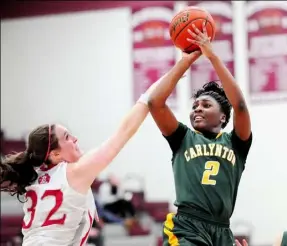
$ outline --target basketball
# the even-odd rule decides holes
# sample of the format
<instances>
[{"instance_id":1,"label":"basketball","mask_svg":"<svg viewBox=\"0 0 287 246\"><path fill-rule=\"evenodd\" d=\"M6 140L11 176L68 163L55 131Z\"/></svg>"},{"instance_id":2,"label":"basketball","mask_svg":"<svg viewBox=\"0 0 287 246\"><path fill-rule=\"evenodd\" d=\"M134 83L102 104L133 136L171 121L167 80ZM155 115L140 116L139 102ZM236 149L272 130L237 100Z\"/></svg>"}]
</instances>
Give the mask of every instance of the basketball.
<instances>
[{"instance_id":1,"label":"basketball","mask_svg":"<svg viewBox=\"0 0 287 246\"><path fill-rule=\"evenodd\" d=\"M211 42L214 39L216 30L216 26L214 21L210 13L203 8L195 7L188 7L175 15L170 23L169 30L171 39L174 45L186 53L190 53L196 50L200 50L198 46L194 44L192 44L186 40L187 38L192 39L194 38L189 34L187 30L189 29L194 32L192 25L193 24L201 31L203 31L203 25L206 21L206 28L208 36L211 38Z\"/></svg>"}]
</instances>

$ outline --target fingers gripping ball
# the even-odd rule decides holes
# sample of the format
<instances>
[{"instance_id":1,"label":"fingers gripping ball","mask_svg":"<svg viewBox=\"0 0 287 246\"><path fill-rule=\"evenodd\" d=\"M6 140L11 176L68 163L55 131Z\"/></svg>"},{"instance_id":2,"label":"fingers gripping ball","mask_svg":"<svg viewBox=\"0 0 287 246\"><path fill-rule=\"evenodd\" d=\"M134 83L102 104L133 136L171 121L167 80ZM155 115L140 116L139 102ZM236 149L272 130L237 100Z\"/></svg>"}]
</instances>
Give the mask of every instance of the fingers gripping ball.
<instances>
[{"instance_id":1,"label":"fingers gripping ball","mask_svg":"<svg viewBox=\"0 0 287 246\"><path fill-rule=\"evenodd\" d=\"M188 7L176 14L172 20L169 27L170 35L172 41L176 47L187 53L190 53L196 50L200 50L198 46L194 44L192 44L186 40L188 38L193 39L188 32L188 28L193 31L192 24L193 24L201 31L203 31L203 24L205 24L208 36L209 36L211 41L215 38L216 26L214 21L212 17L209 12L204 9L197 7Z\"/></svg>"}]
</instances>

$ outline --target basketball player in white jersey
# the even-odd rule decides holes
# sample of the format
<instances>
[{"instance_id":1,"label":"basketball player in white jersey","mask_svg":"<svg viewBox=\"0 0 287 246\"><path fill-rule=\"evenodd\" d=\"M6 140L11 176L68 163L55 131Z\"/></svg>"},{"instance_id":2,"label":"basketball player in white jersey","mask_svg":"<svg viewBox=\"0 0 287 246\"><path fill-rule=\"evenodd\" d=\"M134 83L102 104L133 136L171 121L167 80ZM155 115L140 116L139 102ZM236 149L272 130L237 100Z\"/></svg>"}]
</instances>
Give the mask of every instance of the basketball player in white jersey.
<instances>
[{"instance_id":1,"label":"basketball player in white jersey","mask_svg":"<svg viewBox=\"0 0 287 246\"><path fill-rule=\"evenodd\" d=\"M28 145L26 151L13 155L8 156L1 164L1 183L4 182L5 190L18 195L25 195L24 210L24 217L22 227L23 237L23 246L61 246L67 246L71 245L80 246L84 245L88 237L90 229L94 219L96 210L93 195L90 187L94 180L103 169L108 165L124 146L137 130L148 114L148 109L146 103L147 93L135 105L123 121L117 131L105 142L99 147L83 155L82 154L77 144L77 138L69 133L67 129L60 125L43 125L38 127L29 134ZM2 184L0 190L4 189Z\"/></svg>"},{"instance_id":2,"label":"basketball player in white jersey","mask_svg":"<svg viewBox=\"0 0 287 246\"><path fill-rule=\"evenodd\" d=\"M44 125L37 128L30 133L26 151L11 155L6 157L1 163L0 169L1 173L0 177L1 191L7 191L18 196L25 195L23 227L22 231L24 236L23 242L23 246L39 246L43 245L48 246L80 246L85 245L95 214L95 203L90 186L98 175L116 156L128 141L136 132L148 114L147 102L149 95L157 83L155 83L140 98L128 114L123 120L116 132L105 142L101 146L82 155L77 144L77 138L73 136L61 125ZM196 60L201 54L195 53L192 59Z\"/></svg>"}]
</instances>

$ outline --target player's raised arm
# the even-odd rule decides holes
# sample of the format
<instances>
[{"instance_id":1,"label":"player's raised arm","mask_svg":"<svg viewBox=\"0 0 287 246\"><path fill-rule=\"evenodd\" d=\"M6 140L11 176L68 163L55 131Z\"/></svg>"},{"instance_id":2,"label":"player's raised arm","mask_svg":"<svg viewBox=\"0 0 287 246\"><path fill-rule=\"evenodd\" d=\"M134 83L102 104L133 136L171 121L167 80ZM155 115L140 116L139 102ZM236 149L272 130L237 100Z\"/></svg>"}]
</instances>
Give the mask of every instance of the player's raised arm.
<instances>
[{"instance_id":1,"label":"player's raised arm","mask_svg":"<svg viewBox=\"0 0 287 246\"><path fill-rule=\"evenodd\" d=\"M171 94L175 88L177 84L180 79L191 65L201 54L201 52L197 51L189 55L184 54L181 60L177 62L173 68L165 75L159 83L155 90L153 90L149 97L148 104L150 112L156 123L159 128L164 136L168 136L172 134L176 130L178 126L178 122L170 109L166 104L167 99Z\"/></svg>"},{"instance_id":2,"label":"player's raised arm","mask_svg":"<svg viewBox=\"0 0 287 246\"><path fill-rule=\"evenodd\" d=\"M209 59L213 66L221 82L227 97L231 104L234 110L234 129L237 136L242 140L246 140L250 138L251 132L251 124L249 112L244 98L242 93L239 87L234 78L220 58L216 55L212 48L212 46L206 30L205 23L203 25L203 33L197 28L193 25L193 31L189 30L190 35L194 39L188 39L188 41L199 46L203 54Z\"/></svg>"},{"instance_id":3,"label":"player's raised arm","mask_svg":"<svg viewBox=\"0 0 287 246\"><path fill-rule=\"evenodd\" d=\"M154 88L157 84L157 81L148 89L146 93L142 95L138 101L132 108L128 114L123 119L118 128L110 138L104 142L101 146L86 153L80 158L78 162L68 165L67 173L69 182L72 187L76 189L80 192L86 192L90 187L94 180L103 169L113 160L128 141L136 132L145 119L149 111L147 104L149 94Z\"/></svg>"}]
</instances>

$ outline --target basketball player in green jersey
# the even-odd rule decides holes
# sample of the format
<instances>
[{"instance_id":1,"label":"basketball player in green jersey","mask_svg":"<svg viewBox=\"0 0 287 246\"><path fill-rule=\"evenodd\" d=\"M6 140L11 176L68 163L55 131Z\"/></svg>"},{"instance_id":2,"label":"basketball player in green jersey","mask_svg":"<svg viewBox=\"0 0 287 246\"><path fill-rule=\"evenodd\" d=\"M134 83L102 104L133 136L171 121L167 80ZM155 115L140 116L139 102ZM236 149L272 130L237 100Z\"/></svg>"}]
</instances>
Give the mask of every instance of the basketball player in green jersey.
<instances>
[{"instance_id":1,"label":"basketball player in green jersey","mask_svg":"<svg viewBox=\"0 0 287 246\"><path fill-rule=\"evenodd\" d=\"M235 245L234 237L229 227L229 220L234 210L238 187L252 140L250 117L243 95L235 80L218 56L214 52L204 24L202 33L193 25L193 31L189 30L191 37L186 40L199 46L201 51L197 51L190 54L183 53L183 57L162 79L155 90L149 96L149 109L157 125L168 142L173 153L172 160L176 192L176 205L178 209L176 214L168 214L164 227L164 246L170 245L175 246L231 246ZM194 101L190 119L194 130L179 122L166 104L167 99L174 89L177 83L194 61L199 57L201 53L206 56L213 66L221 82L222 88L215 82L208 83L194 95ZM229 133L220 132L229 122L232 106L234 110L234 129Z\"/></svg>"},{"instance_id":2,"label":"basketball player in green jersey","mask_svg":"<svg viewBox=\"0 0 287 246\"><path fill-rule=\"evenodd\" d=\"M287 246L287 231L284 232L279 236L278 237L276 240L276 243L275 241L274 246ZM248 242L247 244L246 240L243 240L242 245L237 239L236 242L236 246L248 246Z\"/></svg>"}]
</instances>

